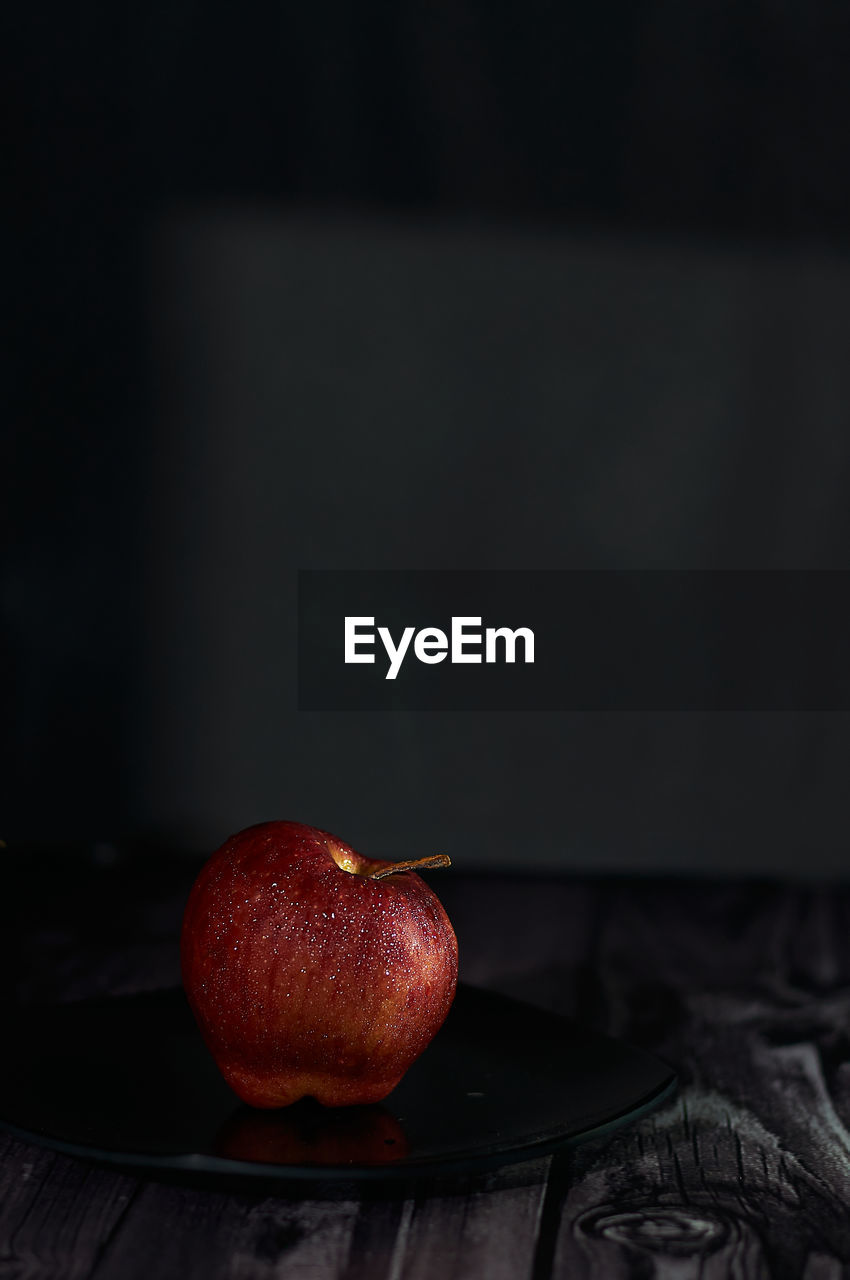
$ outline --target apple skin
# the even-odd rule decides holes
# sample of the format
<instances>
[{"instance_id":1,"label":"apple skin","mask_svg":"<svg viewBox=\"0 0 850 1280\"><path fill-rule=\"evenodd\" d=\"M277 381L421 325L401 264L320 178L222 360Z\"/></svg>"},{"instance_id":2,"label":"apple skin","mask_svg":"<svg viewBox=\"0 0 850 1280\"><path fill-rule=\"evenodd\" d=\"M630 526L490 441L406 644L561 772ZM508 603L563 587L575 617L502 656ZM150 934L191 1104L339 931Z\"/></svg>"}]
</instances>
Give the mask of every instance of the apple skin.
<instances>
[{"instance_id":1,"label":"apple skin","mask_svg":"<svg viewBox=\"0 0 850 1280\"><path fill-rule=\"evenodd\" d=\"M259 1108L279 1108L309 1096L328 1106L378 1103L388 1095L440 1028L453 1001L457 982L457 943L450 921L434 892L415 872L407 870L373 879L375 872L385 872L394 864L365 858L329 833L297 823L280 821L255 825L229 838L203 867L189 895L180 939L183 985L204 1039L227 1083L244 1102Z\"/></svg>"}]
</instances>

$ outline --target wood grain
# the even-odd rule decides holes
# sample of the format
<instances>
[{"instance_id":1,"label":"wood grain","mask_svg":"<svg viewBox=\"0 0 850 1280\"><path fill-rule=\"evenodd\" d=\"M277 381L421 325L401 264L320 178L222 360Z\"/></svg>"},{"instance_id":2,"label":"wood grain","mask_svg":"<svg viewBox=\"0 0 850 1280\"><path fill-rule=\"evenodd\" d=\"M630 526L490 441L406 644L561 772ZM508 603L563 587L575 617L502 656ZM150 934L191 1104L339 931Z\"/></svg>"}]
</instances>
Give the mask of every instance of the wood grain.
<instances>
[{"instance_id":1,"label":"wood grain","mask_svg":"<svg viewBox=\"0 0 850 1280\"><path fill-rule=\"evenodd\" d=\"M442 895L457 928L464 977L561 1011L660 1053L680 1071L682 1088L675 1101L637 1125L576 1151L479 1177L420 1184L399 1197L335 1190L257 1195L138 1179L0 1137L0 1280L36 1277L113 1280L147 1277L250 1280L281 1276L317 1280L529 1280L636 1277L836 1280L850 1275L850 897L848 888L660 880L531 880L455 876ZM170 861L150 871L134 865L132 902L125 901L120 921L104 921L99 907L122 882L112 869L77 914L70 894L6 916L3 948L28 961L14 983L17 995L67 999L106 990L127 991L173 981L176 931L192 868Z\"/></svg>"}]
</instances>

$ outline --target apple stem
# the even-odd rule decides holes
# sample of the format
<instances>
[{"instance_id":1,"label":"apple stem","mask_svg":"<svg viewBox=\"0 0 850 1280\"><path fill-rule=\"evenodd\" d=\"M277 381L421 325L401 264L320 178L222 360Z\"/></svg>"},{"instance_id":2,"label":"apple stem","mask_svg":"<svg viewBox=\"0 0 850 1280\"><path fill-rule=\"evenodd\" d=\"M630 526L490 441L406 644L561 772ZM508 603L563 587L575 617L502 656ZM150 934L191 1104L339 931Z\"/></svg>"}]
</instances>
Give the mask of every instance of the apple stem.
<instances>
[{"instance_id":1,"label":"apple stem","mask_svg":"<svg viewBox=\"0 0 850 1280\"><path fill-rule=\"evenodd\" d=\"M406 860L391 864L371 873L368 878L379 880L400 872L411 870L442 868L451 866L451 861L448 855L442 854L411 860Z\"/></svg>"}]
</instances>

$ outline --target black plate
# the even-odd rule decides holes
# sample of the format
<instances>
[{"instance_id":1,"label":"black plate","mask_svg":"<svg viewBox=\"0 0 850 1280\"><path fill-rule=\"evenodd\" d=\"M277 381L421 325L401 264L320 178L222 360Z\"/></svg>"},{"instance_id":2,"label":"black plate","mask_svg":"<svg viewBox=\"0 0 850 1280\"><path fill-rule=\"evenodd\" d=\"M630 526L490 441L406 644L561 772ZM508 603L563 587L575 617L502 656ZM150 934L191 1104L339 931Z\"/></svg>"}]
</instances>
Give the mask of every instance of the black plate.
<instances>
[{"instance_id":1,"label":"black plate","mask_svg":"<svg viewBox=\"0 0 850 1280\"><path fill-rule=\"evenodd\" d=\"M128 1167L270 1178L389 1178L475 1170L525 1159L593 1138L640 1117L673 1093L675 1074L650 1054L499 994L461 985L447 1023L386 1102L379 1106L326 1109L307 1101L274 1113L241 1106L221 1078L200 1037L181 989L17 1011L0 1063L0 1124L15 1134L62 1151Z\"/></svg>"}]
</instances>

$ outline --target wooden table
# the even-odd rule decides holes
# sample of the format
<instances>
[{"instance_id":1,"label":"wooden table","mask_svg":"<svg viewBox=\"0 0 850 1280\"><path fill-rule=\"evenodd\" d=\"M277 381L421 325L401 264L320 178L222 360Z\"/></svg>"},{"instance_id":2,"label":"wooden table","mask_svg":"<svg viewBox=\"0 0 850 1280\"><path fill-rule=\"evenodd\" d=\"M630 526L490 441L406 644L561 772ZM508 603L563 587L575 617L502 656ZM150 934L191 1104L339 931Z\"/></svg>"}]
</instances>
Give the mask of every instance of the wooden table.
<instances>
[{"instance_id":1,"label":"wooden table","mask_svg":"<svg viewBox=\"0 0 850 1280\"><path fill-rule=\"evenodd\" d=\"M295 1280L547 1280L551 1277L780 1277L831 1280L850 1273L850 888L664 879L476 877L454 871L443 874L438 887L459 934L464 979L528 999L655 1051L679 1069L683 1087L674 1101L629 1129L571 1152L482 1175L420 1184L409 1198L349 1188L253 1193L134 1177L0 1136L0 1276L81 1280L202 1280L286 1277ZM132 858L101 847L92 861L6 853L1 955L6 997L63 999L173 985L178 979L176 933L195 862L152 854Z\"/></svg>"}]
</instances>

